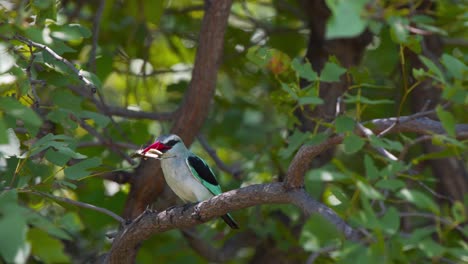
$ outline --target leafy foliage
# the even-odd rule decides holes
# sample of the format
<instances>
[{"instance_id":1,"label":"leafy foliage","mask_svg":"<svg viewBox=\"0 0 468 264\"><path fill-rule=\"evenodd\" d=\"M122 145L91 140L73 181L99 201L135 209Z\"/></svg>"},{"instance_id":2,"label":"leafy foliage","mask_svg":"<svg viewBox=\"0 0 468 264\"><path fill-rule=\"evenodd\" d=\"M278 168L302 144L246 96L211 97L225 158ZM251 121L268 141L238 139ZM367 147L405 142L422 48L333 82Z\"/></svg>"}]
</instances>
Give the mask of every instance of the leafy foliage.
<instances>
[{"instance_id":1,"label":"leafy foliage","mask_svg":"<svg viewBox=\"0 0 468 264\"><path fill-rule=\"evenodd\" d=\"M334 133L344 136L343 141L328 164L308 171L305 184L308 191L354 226L366 230L363 244L349 241L317 213L306 220L296 208L285 206L267 206L234 212L235 218L264 242L264 248L275 248L287 260L304 262L316 252L326 252L317 258L324 263L374 263L381 261L390 263L467 262L467 199L446 199L438 193L441 179L424 165L440 158L456 158L466 165L467 142L457 137L457 124L467 123L466 107L468 103L466 53L466 43L445 46L440 57L430 57L421 43L424 36L441 37L447 43L455 43L465 36L464 8L453 1L441 1L431 11L398 2L326 0L331 15L326 22L325 34L327 42L357 36L366 31L372 32L375 41L365 50L361 65L351 67L334 56L328 57L319 71L312 61L303 60L308 36L302 33L305 21L301 20L301 9L294 1L239 1L234 3L225 39L224 58L218 77L214 103L202 130L222 161L241 168L242 174L235 178L229 173L216 171L225 191L250 184L282 180L292 158L300 147L319 145ZM128 183L118 184L99 177L111 171L132 172L138 160L128 158L134 150L147 143L155 136L169 131L171 124L150 114L175 111L183 99L191 74L203 12L202 1L101 1L105 4L68 1L0 1L0 94L0 238L0 260L9 263L41 262L46 263L85 262L96 258L111 247L105 235L119 226L109 216L49 198L53 195L99 206L119 214L123 210L129 187ZM440 152L426 153L412 146L426 140L413 133L361 135L355 124L376 118L388 118L411 114L410 96L418 96L416 87L422 83L436 87L446 103L437 105L434 112L445 132L428 131L429 140L441 148ZM194 252L179 232L169 231L144 242L136 258L143 263L150 263L156 258L162 262L207 262ZM345 107L333 121L310 119L319 124L311 131L303 131L296 111L307 109L313 112L317 107L337 103L321 96L328 86L346 81L347 87L341 99ZM235 234L227 232L222 223L214 222L197 227L202 239L219 248ZM247 262L258 253L254 247L237 252L235 262ZM192 149L216 167L201 144L195 143ZM401 159L397 160L381 155L382 148Z\"/></svg>"}]
</instances>

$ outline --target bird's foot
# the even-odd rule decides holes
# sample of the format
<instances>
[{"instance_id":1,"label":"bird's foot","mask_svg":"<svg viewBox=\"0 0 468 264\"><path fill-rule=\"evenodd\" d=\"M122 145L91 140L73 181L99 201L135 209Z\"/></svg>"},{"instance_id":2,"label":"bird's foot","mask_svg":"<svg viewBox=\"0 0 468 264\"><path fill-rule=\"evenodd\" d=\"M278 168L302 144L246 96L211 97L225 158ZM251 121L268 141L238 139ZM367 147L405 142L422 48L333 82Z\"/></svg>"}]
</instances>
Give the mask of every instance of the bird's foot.
<instances>
[{"instance_id":1,"label":"bird's foot","mask_svg":"<svg viewBox=\"0 0 468 264\"><path fill-rule=\"evenodd\" d=\"M148 204L145 209L144 213L157 213L157 210L153 209L153 205L152 204Z\"/></svg>"},{"instance_id":2,"label":"bird's foot","mask_svg":"<svg viewBox=\"0 0 468 264\"><path fill-rule=\"evenodd\" d=\"M194 212L192 213L192 217L195 219L199 220L197 221L202 221L202 218L200 213L201 211L198 205L198 204L194 206Z\"/></svg>"},{"instance_id":3,"label":"bird's foot","mask_svg":"<svg viewBox=\"0 0 468 264\"><path fill-rule=\"evenodd\" d=\"M191 207L195 205L197 203L186 203L188 204L184 204L183 207L182 213L183 213Z\"/></svg>"},{"instance_id":4,"label":"bird's foot","mask_svg":"<svg viewBox=\"0 0 468 264\"><path fill-rule=\"evenodd\" d=\"M178 206L176 205L172 205L174 206L171 206L165 209L165 211L169 211L175 208L176 207Z\"/></svg>"}]
</instances>

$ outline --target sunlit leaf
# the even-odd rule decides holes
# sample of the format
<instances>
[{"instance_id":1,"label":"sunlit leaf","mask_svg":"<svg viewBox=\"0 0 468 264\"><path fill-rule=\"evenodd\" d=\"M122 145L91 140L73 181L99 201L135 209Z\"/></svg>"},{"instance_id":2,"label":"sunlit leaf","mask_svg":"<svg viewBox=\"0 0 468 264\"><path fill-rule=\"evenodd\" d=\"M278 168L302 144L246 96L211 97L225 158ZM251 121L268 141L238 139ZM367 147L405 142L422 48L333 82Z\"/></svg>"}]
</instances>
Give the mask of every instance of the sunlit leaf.
<instances>
[{"instance_id":1,"label":"sunlit leaf","mask_svg":"<svg viewBox=\"0 0 468 264\"><path fill-rule=\"evenodd\" d=\"M422 209L426 209L436 213L440 210L439 209L437 205L430 197L425 194L421 192L416 190L412 190L404 188L397 193L397 196L415 205L419 208Z\"/></svg>"},{"instance_id":2,"label":"sunlit leaf","mask_svg":"<svg viewBox=\"0 0 468 264\"><path fill-rule=\"evenodd\" d=\"M85 27L79 24L66 24L62 25L52 24L54 25L50 25L51 32L51 36L66 41L70 41L79 40L82 38L89 38L91 35L91 31Z\"/></svg>"},{"instance_id":3,"label":"sunlit leaf","mask_svg":"<svg viewBox=\"0 0 468 264\"><path fill-rule=\"evenodd\" d=\"M0 100L0 110L4 111L6 114L23 121L29 132L34 135L36 134L42 122L41 118L31 109L17 101L11 98L7 97L2 97Z\"/></svg>"},{"instance_id":4,"label":"sunlit leaf","mask_svg":"<svg viewBox=\"0 0 468 264\"><path fill-rule=\"evenodd\" d=\"M15 62L16 61L14 56L10 53L8 46L4 43L0 42L0 53L1 57L0 64L0 74L4 73L8 71L14 66Z\"/></svg>"},{"instance_id":5,"label":"sunlit leaf","mask_svg":"<svg viewBox=\"0 0 468 264\"><path fill-rule=\"evenodd\" d=\"M364 31L367 25L367 21L362 18L361 16L364 6L367 2L367 0L346 1L347 0L327 0L326 3L330 9L332 13L327 23L326 30L326 39L342 38L346 38L353 37L358 35Z\"/></svg>"},{"instance_id":6,"label":"sunlit leaf","mask_svg":"<svg viewBox=\"0 0 468 264\"><path fill-rule=\"evenodd\" d=\"M368 184L361 181L357 181L356 185L360 191L361 190L362 192L367 198L372 199L381 200L384 198L382 194L377 190Z\"/></svg>"}]
</instances>

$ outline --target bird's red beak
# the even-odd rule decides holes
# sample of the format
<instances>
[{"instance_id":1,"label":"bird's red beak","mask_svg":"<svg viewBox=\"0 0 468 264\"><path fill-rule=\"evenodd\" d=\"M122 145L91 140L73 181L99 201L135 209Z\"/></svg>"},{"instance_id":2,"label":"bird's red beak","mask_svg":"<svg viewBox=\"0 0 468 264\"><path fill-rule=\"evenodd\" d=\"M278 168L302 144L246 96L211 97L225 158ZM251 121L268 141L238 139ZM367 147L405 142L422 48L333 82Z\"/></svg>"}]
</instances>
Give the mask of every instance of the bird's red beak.
<instances>
[{"instance_id":1,"label":"bird's red beak","mask_svg":"<svg viewBox=\"0 0 468 264\"><path fill-rule=\"evenodd\" d=\"M151 149L155 149L161 152L165 152L163 151L167 150L171 148L165 145L159 141L156 141L156 142L150 145L143 150L142 153L146 153Z\"/></svg>"}]
</instances>

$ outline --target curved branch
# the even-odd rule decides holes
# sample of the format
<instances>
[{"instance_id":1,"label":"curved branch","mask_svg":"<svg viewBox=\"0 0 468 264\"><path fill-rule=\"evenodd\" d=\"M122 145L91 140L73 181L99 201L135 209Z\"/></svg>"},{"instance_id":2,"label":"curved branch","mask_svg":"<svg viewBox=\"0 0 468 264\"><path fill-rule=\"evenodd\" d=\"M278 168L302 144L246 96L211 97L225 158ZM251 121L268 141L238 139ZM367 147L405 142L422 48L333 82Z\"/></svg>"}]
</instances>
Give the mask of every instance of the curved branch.
<instances>
[{"instance_id":1,"label":"curved branch","mask_svg":"<svg viewBox=\"0 0 468 264\"><path fill-rule=\"evenodd\" d=\"M319 213L326 219L335 225L337 229L343 233L349 239L356 239L358 236L357 232L348 225L336 214L330 209L316 201L306 193L304 189L289 189L285 188L283 183L271 183L267 184L257 184L223 193L210 199L197 204L188 208L181 207L177 207L160 212L156 212L148 210L144 211L136 220L119 232L114 241L111 249L106 258L106 263L130 263L134 260L131 253L140 242L147 239L153 235L159 233L172 229L179 228L187 228L198 224L203 223L232 211L262 204L286 204L291 203L300 207L307 216L313 213Z\"/></svg>"},{"instance_id":2,"label":"curved branch","mask_svg":"<svg viewBox=\"0 0 468 264\"><path fill-rule=\"evenodd\" d=\"M324 151L330 148L339 144L343 141L344 137L342 136L336 136L329 138L324 142L318 145L310 146L305 145L301 147L293 159L289 167L287 175L285 179L285 187L290 189L295 188L300 188L304 186L304 176L309 167L308 165L312 159Z\"/></svg>"}]
</instances>

